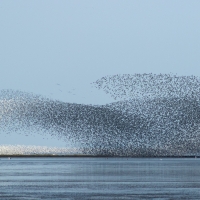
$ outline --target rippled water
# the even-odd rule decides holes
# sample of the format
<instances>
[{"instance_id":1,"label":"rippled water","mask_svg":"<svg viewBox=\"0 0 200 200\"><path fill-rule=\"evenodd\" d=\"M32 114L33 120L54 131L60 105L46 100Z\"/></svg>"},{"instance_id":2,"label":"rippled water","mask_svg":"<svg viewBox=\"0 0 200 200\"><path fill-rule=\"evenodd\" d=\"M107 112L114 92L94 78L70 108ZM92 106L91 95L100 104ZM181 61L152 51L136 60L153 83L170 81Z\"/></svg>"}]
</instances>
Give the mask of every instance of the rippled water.
<instances>
[{"instance_id":1,"label":"rippled water","mask_svg":"<svg viewBox=\"0 0 200 200\"><path fill-rule=\"evenodd\" d=\"M200 159L174 159L163 159L153 158L149 159L125 158L13 158L9 160L6 158L1 158L0 163L0 199L46 199L75 199L79 200L100 199L121 199L125 200L140 199L200 199Z\"/></svg>"}]
</instances>

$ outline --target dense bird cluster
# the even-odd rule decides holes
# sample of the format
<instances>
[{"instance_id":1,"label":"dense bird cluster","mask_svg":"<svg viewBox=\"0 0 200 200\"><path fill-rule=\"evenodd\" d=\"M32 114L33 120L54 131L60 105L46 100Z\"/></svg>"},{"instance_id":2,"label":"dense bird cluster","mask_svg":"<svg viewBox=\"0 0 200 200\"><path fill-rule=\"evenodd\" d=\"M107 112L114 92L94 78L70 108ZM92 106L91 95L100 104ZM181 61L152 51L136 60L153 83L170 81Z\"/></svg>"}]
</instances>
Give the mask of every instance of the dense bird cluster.
<instances>
[{"instance_id":1,"label":"dense bird cluster","mask_svg":"<svg viewBox=\"0 0 200 200\"><path fill-rule=\"evenodd\" d=\"M114 99L119 100L126 100L140 98L140 99L149 98L162 98L166 97L167 98L176 97L178 98L187 96L198 95L200 91L200 78L193 76L179 76L167 74L136 74L132 75L128 74L119 75L109 76L104 77L91 84L97 88L104 90L106 93L111 95Z\"/></svg>"},{"instance_id":2,"label":"dense bird cluster","mask_svg":"<svg viewBox=\"0 0 200 200\"><path fill-rule=\"evenodd\" d=\"M32 134L36 131L46 135L70 142L79 147L83 154L98 155L123 156L172 156L195 155L200 154L200 100L199 96L200 78L192 76L181 77L166 75L137 74L135 75L121 75L104 77L93 84L120 101L105 105L89 105L66 103L45 98L17 91L4 90L0 92L0 130L6 132L20 131Z\"/></svg>"}]
</instances>

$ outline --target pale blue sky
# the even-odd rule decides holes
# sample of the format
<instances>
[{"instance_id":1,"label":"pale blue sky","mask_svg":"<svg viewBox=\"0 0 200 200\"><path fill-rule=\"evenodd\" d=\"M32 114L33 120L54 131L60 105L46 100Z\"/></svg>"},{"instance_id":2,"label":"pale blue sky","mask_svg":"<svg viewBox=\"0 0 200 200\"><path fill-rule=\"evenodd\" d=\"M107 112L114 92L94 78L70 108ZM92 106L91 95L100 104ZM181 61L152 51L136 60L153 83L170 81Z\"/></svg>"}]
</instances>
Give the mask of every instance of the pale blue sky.
<instances>
[{"instance_id":1,"label":"pale blue sky","mask_svg":"<svg viewBox=\"0 0 200 200\"><path fill-rule=\"evenodd\" d=\"M80 0L58 0L35 0L33 1L21 0L16 1L0 0L0 89L16 89L46 96L68 102L87 103L104 103L113 101L101 93L91 92L89 84L103 76L116 74L153 73L173 73L179 75L195 75L200 76L200 0L194 0L112 0L100 0L96 1Z\"/></svg>"}]
</instances>

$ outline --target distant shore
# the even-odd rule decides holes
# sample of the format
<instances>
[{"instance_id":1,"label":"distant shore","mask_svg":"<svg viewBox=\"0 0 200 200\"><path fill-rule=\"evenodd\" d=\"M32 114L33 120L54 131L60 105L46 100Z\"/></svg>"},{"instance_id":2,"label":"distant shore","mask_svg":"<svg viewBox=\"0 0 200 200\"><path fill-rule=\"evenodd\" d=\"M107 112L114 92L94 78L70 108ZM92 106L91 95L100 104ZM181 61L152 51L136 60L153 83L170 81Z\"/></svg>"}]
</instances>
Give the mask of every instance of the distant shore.
<instances>
[{"instance_id":1,"label":"distant shore","mask_svg":"<svg viewBox=\"0 0 200 200\"><path fill-rule=\"evenodd\" d=\"M23 155L19 155L17 154L15 155L0 155L0 158L9 158L7 157L14 158L38 158L43 157L60 158L200 158L200 156L188 155L190 156L118 156L102 155L60 155L42 154Z\"/></svg>"}]
</instances>

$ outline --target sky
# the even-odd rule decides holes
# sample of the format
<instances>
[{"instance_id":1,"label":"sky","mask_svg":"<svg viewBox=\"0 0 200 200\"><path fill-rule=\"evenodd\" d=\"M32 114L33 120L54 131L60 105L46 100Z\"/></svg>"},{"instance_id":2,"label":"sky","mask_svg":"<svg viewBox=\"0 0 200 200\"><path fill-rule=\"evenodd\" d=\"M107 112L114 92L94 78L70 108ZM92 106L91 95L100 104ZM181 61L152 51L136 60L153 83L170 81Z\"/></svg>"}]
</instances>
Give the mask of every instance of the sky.
<instances>
[{"instance_id":1,"label":"sky","mask_svg":"<svg viewBox=\"0 0 200 200\"><path fill-rule=\"evenodd\" d=\"M23 91L66 102L72 103L95 104L103 104L113 102L114 100L102 92L91 87L91 83L104 76L120 74L151 73L155 74L168 73L183 76L191 75L200 76L200 0L100 0L96 1L90 0L28 0L0 0L0 90L9 89ZM5 144L24 144L25 139L16 136L15 140L9 140L11 138L6 136L0 139ZM29 137L27 144L31 145L35 142L42 146L42 140L38 135L37 140ZM48 140L50 145L60 144Z\"/></svg>"},{"instance_id":2,"label":"sky","mask_svg":"<svg viewBox=\"0 0 200 200\"><path fill-rule=\"evenodd\" d=\"M163 73L172 73L178 75L193 75L200 76L200 11L200 0L190 0L141 0L101 0L97 1L87 0L33 0L17 0L0 0L0 90L5 89L10 89L23 91L41 95L66 102L92 104L105 104L114 100L91 87L91 83L104 76L109 75L121 74L152 73L156 74Z\"/></svg>"}]
</instances>

